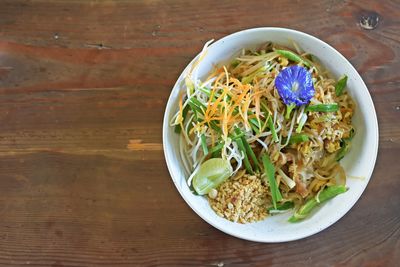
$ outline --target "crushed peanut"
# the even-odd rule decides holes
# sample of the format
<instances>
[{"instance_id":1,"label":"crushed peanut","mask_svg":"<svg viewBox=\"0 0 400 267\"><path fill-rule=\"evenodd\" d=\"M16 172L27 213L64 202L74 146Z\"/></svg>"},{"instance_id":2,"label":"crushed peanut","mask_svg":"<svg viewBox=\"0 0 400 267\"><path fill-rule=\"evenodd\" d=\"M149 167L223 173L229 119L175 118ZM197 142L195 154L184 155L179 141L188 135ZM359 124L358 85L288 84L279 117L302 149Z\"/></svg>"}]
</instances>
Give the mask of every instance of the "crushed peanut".
<instances>
[{"instance_id":1,"label":"crushed peanut","mask_svg":"<svg viewBox=\"0 0 400 267\"><path fill-rule=\"evenodd\" d=\"M208 197L208 200L212 209L220 216L234 222L243 223L247 223L259 221L265 219L267 216L267 208L270 204L267 195L267 187L259 176L238 175L227 180L218 187L218 193L215 198Z\"/></svg>"}]
</instances>

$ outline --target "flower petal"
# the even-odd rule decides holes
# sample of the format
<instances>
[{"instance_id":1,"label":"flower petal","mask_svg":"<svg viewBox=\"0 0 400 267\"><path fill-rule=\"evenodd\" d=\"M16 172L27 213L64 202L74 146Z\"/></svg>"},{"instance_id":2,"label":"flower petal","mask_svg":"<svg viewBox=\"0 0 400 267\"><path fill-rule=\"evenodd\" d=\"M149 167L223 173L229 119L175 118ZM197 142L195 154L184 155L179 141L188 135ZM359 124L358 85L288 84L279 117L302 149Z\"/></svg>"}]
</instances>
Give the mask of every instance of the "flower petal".
<instances>
[{"instance_id":1,"label":"flower petal","mask_svg":"<svg viewBox=\"0 0 400 267\"><path fill-rule=\"evenodd\" d=\"M297 65L293 65L286 68L281 71L278 75L275 80L275 85L281 98L286 105L294 104L298 106L303 105L308 103L315 93L311 74L307 70L306 68Z\"/></svg>"}]
</instances>

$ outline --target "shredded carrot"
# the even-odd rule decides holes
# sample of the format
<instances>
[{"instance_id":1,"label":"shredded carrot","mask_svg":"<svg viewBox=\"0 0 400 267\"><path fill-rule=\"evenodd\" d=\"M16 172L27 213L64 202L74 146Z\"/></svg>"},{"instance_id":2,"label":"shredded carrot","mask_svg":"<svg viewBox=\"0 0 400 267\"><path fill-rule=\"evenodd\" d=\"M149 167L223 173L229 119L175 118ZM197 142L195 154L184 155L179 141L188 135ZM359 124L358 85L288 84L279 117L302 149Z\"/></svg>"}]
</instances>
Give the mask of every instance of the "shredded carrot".
<instances>
[{"instance_id":1,"label":"shredded carrot","mask_svg":"<svg viewBox=\"0 0 400 267\"><path fill-rule=\"evenodd\" d=\"M223 72L223 68L221 66L220 68L216 68L206 79L206 81L210 80L211 79L217 75L218 74L222 72Z\"/></svg>"},{"instance_id":2,"label":"shredded carrot","mask_svg":"<svg viewBox=\"0 0 400 267\"><path fill-rule=\"evenodd\" d=\"M260 98L266 91L260 89L257 83L254 85L241 83L241 81L228 75L227 68L223 67L214 71L207 80L215 77L215 80L212 84L207 102L207 106L204 115L204 120L197 123L195 127L192 128L190 133L198 131L207 124L210 128L210 122L215 121L221 128L223 137L227 139L230 129L236 124L242 122L250 129L249 119L256 118L261 128L262 127L261 118ZM210 131L212 146L215 146L216 137L214 131ZM256 110L255 114L249 115L250 106L254 106ZM219 95L216 99L214 98L218 91ZM239 111L238 114L233 115L234 111ZM230 101L225 100L229 95Z\"/></svg>"},{"instance_id":3,"label":"shredded carrot","mask_svg":"<svg viewBox=\"0 0 400 267\"><path fill-rule=\"evenodd\" d=\"M205 114L205 119L210 116L214 113L219 103L223 97L223 95L221 95L213 104L212 101L211 103L212 99L210 96ZM216 85L222 77L223 77L224 73L220 73L220 75L219 75L214 83L214 87L213 85L212 90L211 92L213 96L215 92ZM212 105L210 104L212 103Z\"/></svg>"}]
</instances>

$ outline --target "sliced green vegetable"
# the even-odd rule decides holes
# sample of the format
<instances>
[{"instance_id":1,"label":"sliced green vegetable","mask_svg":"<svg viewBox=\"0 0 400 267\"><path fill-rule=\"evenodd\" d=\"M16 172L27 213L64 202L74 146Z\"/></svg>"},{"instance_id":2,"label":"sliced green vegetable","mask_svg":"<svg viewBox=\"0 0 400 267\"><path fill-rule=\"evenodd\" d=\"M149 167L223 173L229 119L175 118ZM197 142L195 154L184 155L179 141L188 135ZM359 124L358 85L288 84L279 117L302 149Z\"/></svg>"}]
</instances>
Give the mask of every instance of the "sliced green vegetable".
<instances>
[{"instance_id":1,"label":"sliced green vegetable","mask_svg":"<svg viewBox=\"0 0 400 267\"><path fill-rule=\"evenodd\" d=\"M222 131L220 127L218 127L217 123L214 121L210 121L208 124L212 129L219 133L222 133Z\"/></svg>"},{"instance_id":2,"label":"sliced green vegetable","mask_svg":"<svg viewBox=\"0 0 400 267\"><path fill-rule=\"evenodd\" d=\"M202 92L208 96L212 95L211 94L210 89L209 89L205 87L198 87L198 90Z\"/></svg>"},{"instance_id":3,"label":"sliced green vegetable","mask_svg":"<svg viewBox=\"0 0 400 267\"><path fill-rule=\"evenodd\" d=\"M202 105L196 98L193 97L189 99L188 103L192 108L193 109L202 114L203 114ZM200 103L200 105L199 105L196 103Z\"/></svg>"},{"instance_id":4,"label":"sliced green vegetable","mask_svg":"<svg viewBox=\"0 0 400 267\"><path fill-rule=\"evenodd\" d=\"M283 56L292 61L299 63L301 63L308 67L311 67L312 64L306 59L295 53L291 51L287 50L275 50L279 55Z\"/></svg>"},{"instance_id":5,"label":"sliced green vegetable","mask_svg":"<svg viewBox=\"0 0 400 267\"><path fill-rule=\"evenodd\" d=\"M238 60L233 60L231 63L232 68L236 68L240 63L240 61Z\"/></svg>"},{"instance_id":6,"label":"sliced green vegetable","mask_svg":"<svg viewBox=\"0 0 400 267\"><path fill-rule=\"evenodd\" d=\"M195 87L192 81L189 77L186 77L185 80L185 84L187 88L187 95L190 96L194 93Z\"/></svg>"},{"instance_id":7,"label":"sliced green vegetable","mask_svg":"<svg viewBox=\"0 0 400 267\"><path fill-rule=\"evenodd\" d=\"M190 130L194 127L193 123L192 123L194 119L194 116L191 116L189 119L188 124L189 124L186 130L187 130L187 134L189 134Z\"/></svg>"},{"instance_id":8,"label":"sliced green vegetable","mask_svg":"<svg viewBox=\"0 0 400 267\"><path fill-rule=\"evenodd\" d=\"M259 163L256 156L254 152L251 148L247 141L246 141L244 137L242 137L242 141L245 147L247 154L251 156L250 157L252 160L254 164L254 168L258 173L259 169Z\"/></svg>"},{"instance_id":9,"label":"sliced green vegetable","mask_svg":"<svg viewBox=\"0 0 400 267\"><path fill-rule=\"evenodd\" d=\"M294 207L294 203L291 201L287 201L289 202L280 203L282 204L277 204L277 207L276 208L272 207L267 208L268 212L275 211L282 211L286 210L291 209Z\"/></svg>"},{"instance_id":10,"label":"sliced green vegetable","mask_svg":"<svg viewBox=\"0 0 400 267\"><path fill-rule=\"evenodd\" d=\"M297 222L303 219L308 216L315 207L324 202L338 195L347 191L347 188L343 185L334 185L332 186L327 187L324 189L319 194L318 199L314 197L308 200L307 201L304 205L299 208L289 220L289 222Z\"/></svg>"},{"instance_id":11,"label":"sliced green vegetable","mask_svg":"<svg viewBox=\"0 0 400 267\"><path fill-rule=\"evenodd\" d=\"M221 142L219 143L210 149L209 150L207 156L211 155L212 158L219 158L221 155L221 151L224 146L224 144L225 143Z\"/></svg>"},{"instance_id":12,"label":"sliced green vegetable","mask_svg":"<svg viewBox=\"0 0 400 267\"><path fill-rule=\"evenodd\" d=\"M323 104L311 105L306 108L306 111L319 112L335 112L339 110L339 107L337 103L333 103L329 104Z\"/></svg>"},{"instance_id":13,"label":"sliced green vegetable","mask_svg":"<svg viewBox=\"0 0 400 267\"><path fill-rule=\"evenodd\" d=\"M250 126L254 132L258 134L260 131L261 127L257 119L255 118L251 118L249 119L248 119ZM239 110L237 106L232 113L233 116L237 115L239 112ZM252 113L254 112L248 111L247 114L248 115L252 116L256 114Z\"/></svg>"},{"instance_id":14,"label":"sliced green vegetable","mask_svg":"<svg viewBox=\"0 0 400 267\"><path fill-rule=\"evenodd\" d=\"M201 114L201 110L198 111L197 107L190 101L188 101L188 107L189 105L194 115L194 116L195 121L198 121L199 117L198 118L198 113L199 111Z\"/></svg>"},{"instance_id":15,"label":"sliced green vegetable","mask_svg":"<svg viewBox=\"0 0 400 267\"><path fill-rule=\"evenodd\" d=\"M251 118L247 120L250 122L250 126L254 132L259 133L261 128L261 127L257 119L255 118ZM235 107L234 111L232 113L233 116L237 115L239 112L239 108L237 107ZM247 115L254 116L255 114L253 112L249 111L248 110Z\"/></svg>"},{"instance_id":16,"label":"sliced green vegetable","mask_svg":"<svg viewBox=\"0 0 400 267\"><path fill-rule=\"evenodd\" d=\"M338 81L335 87L335 92L337 96L340 96L343 92L344 88L345 88L347 83L348 77L347 75L343 75Z\"/></svg>"},{"instance_id":17,"label":"sliced green vegetable","mask_svg":"<svg viewBox=\"0 0 400 267\"><path fill-rule=\"evenodd\" d=\"M276 130L274 126L274 125L271 115L268 120L268 127L270 128L272 136L272 138L274 142L278 142L279 140Z\"/></svg>"},{"instance_id":18,"label":"sliced green vegetable","mask_svg":"<svg viewBox=\"0 0 400 267\"><path fill-rule=\"evenodd\" d=\"M236 140L242 137L243 135L244 137L244 132L239 133L241 134L230 134L228 135L231 139L235 141Z\"/></svg>"},{"instance_id":19,"label":"sliced green vegetable","mask_svg":"<svg viewBox=\"0 0 400 267\"><path fill-rule=\"evenodd\" d=\"M339 161L347 154L351 147L351 141L354 135L354 129L351 129L350 134L348 138L345 138L341 140L341 147L337 153L336 156L336 160Z\"/></svg>"},{"instance_id":20,"label":"sliced green vegetable","mask_svg":"<svg viewBox=\"0 0 400 267\"><path fill-rule=\"evenodd\" d=\"M207 107L196 98L195 97L191 97L190 100L192 103L196 105L196 107L198 107L204 114L203 109L204 109Z\"/></svg>"},{"instance_id":21,"label":"sliced green vegetable","mask_svg":"<svg viewBox=\"0 0 400 267\"><path fill-rule=\"evenodd\" d=\"M250 156L250 157L253 162L254 168L258 173L259 169L259 163L256 156L254 152L247 141L245 137L243 132L238 128L236 128L235 131L237 135L243 134L241 138L243 144L245 148L247 155Z\"/></svg>"},{"instance_id":22,"label":"sliced green vegetable","mask_svg":"<svg viewBox=\"0 0 400 267\"><path fill-rule=\"evenodd\" d=\"M336 161L340 161L348 152L350 148L350 142L349 142L346 140L341 140L341 147L338 151L336 155Z\"/></svg>"},{"instance_id":23,"label":"sliced green vegetable","mask_svg":"<svg viewBox=\"0 0 400 267\"><path fill-rule=\"evenodd\" d=\"M257 119L253 118L249 119L248 120L250 124L251 129L257 134L260 132L258 125L259 125Z\"/></svg>"},{"instance_id":24,"label":"sliced green vegetable","mask_svg":"<svg viewBox=\"0 0 400 267\"><path fill-rule=\"evenodd\" d=\"M268 110L267 105L264 99L260 99L262 100L260 102L262 111L266 114L269 114L268 116L267 123L272 135L273 140L274 142L278 142L279 140L275 127L273 121L272 116L270 116L270 113ZM266 116L265 114L264 116Z\"/></svg>"},{"instance_id":25,"label":"sliced green vegetable","mask_svg":"<svg viewBox=\"0 0 400 267\"><path fill-rule=\"evenodd\" d=\"M349 136L350 140L354 137L355 133L355 132L354 128L352 128L349 133Z\"/></svg>"},{"instance_id":26,"label":"sliced green vegetable","mask_svg":"<svg viewBox=\"0 0 400 267\"><path fill-rule=\"evenodd\" d=\"M199 119L197 112L203 115L206 108L206 106L195 98L196 97L191 97L188 103L193 111L196 121L202 122L201 121L203 120ZM210 127L219 133L222 133L222 131L220 127L218 127L217 123L214 121L209 121L211 122L207 123L209 126Z\"/></svg>"},{"instance_id":27,"label":"sliced green vegetable","mask_svg":"<svg viewBox=\"0 0 400 267\"><path fill-rule=\"evenodd\" d=\"M290 137L289 144L293 144L309 141L309 137L305 134L294 134Z\"/></svg>"},{"instance_id":28,"label":"sliced green vegetable","mask_svg":"<svg viewBox=\"0 0 400 267\"><path fill-rule=\"evenodd\" d=\"M277 202L283 199L282 198L282 197L275 179L275 168L267 154L262 155L262 160L264 168L264 173L268 180L269 185L270 187L273 205L274 208L277 209Z\"/></svg>"},{"instance_id":29,"label":"sliced green vegetable","mask_svg":"<svg viewBox=\"0 0 400 267\"><path fill-rule=\"evenodd\" d=\"M309 56L310 60L314 63L320 63L320 59L316 56L312 54L309 54Z\"/></svg>"},{"instance_id":30,"label":"sliced green vegetable","mask_svg":"<svg viewBox=\"0 0 400 267\"><path fill-rule=\"evenodd\" d=\"M199 87L198 90L202 92L208 96L209 97L211 97L211 90L209 88L205 87ZM220 95L216 93L214 93L212 100L213 103Z\"/></svg>"},{"instance_id":31,"label":"sliced green vegetable","mask_svg":"<svg viewBox=\"0 0 400 267\"><path fill-rule=\"evenodd\" d=\"M211 154L211 158L220 158L221 157L221 153L222 149L221 149L217 151L216 151Z\"/></svg>"},{"instance_id":32,"label":"sliced green vegetable","mask_svg":"<svg viewBox=\"0 0 400 267\"><path fill-rule=\"evenodd\" d=\"M203 134L200 135L202 148L205 156L206 155L208 154L208 149L206 140L206 136Z\"/></svg>"},{"instance_id":33,"label":"sliced green vegetable","mask_svg":"<svg viewBox=\"0 0 400 267\"><path fill-rule=\"evenodd\" d=\"M187 114L190 108L190 107L191 106L187 105L183 108L182 113L182 117L184 122L185 121ZM180 133L182 129L181 130L181 125L179 124L177 125L176 125L174 129L175 133Z\"/></svg>"},{"instance_id":34,"label":"sliced green vegetable","mask_svg":"<svg viewBox=\"0 0 400 267\"><path fill-rule=\"evenodd\" d=\"M205 87L199 87L198 90L202 92L208 96L209 98L211 95L211 90L209 88ZM217 98L217 97L214 93L212 100L213 103Z\"/></svg>"},{"instance_id":35,"label":"sliced green vegetable","mask_svg":"<svg viewBox=\"0 0 400 267\"><path fill-rule=\"evenodd\" d=\"M241 153L243 153L244 157L244 159L243 160L246 171L250 174L252 174L254 173L251 165L246 152L246 149L243 143L241 138L240 138L236 140L236 142Z\"/></svg>"},{"instance_id":36,"label":"sliced green vegetable","mask_svg":"<svg viewBox=\"0 0 400 267\"><path fill-rule=\"evenodd\" d=\"M215 152L219 151L224 147L224 143L218 143L218 144L210 149L209 150L209 154L211 154Z\"/></svg>"}]
</instances>

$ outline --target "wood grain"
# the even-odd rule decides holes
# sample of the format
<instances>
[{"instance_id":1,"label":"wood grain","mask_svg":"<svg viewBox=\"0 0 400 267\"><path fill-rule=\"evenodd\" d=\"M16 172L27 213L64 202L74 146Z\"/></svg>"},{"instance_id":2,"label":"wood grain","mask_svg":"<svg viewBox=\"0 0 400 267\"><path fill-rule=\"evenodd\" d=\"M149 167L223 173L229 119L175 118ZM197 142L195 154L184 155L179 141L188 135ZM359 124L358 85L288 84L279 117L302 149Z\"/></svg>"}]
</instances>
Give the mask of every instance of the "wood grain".
<instances>
[{"instance_id":1,"label":"wood grain","mask_svg":"<svg viewBox=\"0 0 400 267\"><path fill-rule=\"evenodd\" d=\"M151 0L147 1L0 1L0 266L240 266L396 266L400 260L400 167L397 161L400 147L400 1L224 1ZM235 31L260 26L287 27L307 32L329 43L346 56L361 74L369 89L377 111L380 128L380 146L377 164L370 184L353 209L337 223L321 233L299 241L279 244L261 244L235 239L215 229L200 219L183 201L172 183L164 162L161 134L162 120L166 102L172 87L179 74L207 40L220 38ZM372 31L360 27L360 20L377 15L378 23Z\"/></svg>"}]
</instances>

